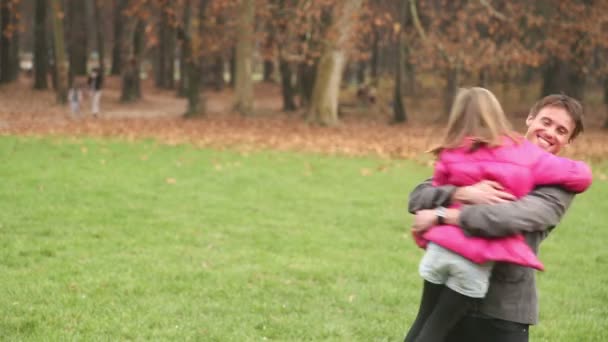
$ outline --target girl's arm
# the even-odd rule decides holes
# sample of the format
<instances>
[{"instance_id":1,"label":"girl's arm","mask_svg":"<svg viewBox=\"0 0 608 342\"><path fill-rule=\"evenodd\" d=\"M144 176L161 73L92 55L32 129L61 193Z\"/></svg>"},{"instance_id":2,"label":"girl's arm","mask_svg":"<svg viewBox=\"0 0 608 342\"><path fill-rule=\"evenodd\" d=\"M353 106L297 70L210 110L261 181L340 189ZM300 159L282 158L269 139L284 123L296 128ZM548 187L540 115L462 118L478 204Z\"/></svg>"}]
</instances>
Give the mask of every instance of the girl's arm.
<instances>
[{"instance_id":1,"label":"girl's arm","mask_svg":"<svg viewBox=\"0 0 608 342\"><path fill-rule=\"evenodd\" d=\"M538 160L533 166L532 170L536 185L557 185L561 186L567 190L577 193L583 192L592 184L592 175L591 170L587 164L581 161L577 161L566 158L556 156L544 151L539 156Z\"/></svg>"}]
</instances>

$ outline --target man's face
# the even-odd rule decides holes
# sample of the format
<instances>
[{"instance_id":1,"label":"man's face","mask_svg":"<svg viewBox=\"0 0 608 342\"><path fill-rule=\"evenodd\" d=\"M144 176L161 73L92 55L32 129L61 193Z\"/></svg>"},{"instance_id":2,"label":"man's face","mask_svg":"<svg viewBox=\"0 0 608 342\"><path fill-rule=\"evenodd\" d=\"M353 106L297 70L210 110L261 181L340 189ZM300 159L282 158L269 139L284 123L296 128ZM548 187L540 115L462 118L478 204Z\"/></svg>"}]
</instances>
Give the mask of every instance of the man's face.
<instances>
[{"instance_id":1,"label":"man's face","mask_svg":"<svg viewBox=\"0 0 608 342\"><path fill-rule=\"evenodd\" d=\"M553 154L558 154L562 148L568 145L570 137L575 127L575 123L566 110L562 108L549 106L541 109L535 117L528 116L526 123L528 127L526 134L527 139L541 148Z\"/></svg>"}]
</instances>

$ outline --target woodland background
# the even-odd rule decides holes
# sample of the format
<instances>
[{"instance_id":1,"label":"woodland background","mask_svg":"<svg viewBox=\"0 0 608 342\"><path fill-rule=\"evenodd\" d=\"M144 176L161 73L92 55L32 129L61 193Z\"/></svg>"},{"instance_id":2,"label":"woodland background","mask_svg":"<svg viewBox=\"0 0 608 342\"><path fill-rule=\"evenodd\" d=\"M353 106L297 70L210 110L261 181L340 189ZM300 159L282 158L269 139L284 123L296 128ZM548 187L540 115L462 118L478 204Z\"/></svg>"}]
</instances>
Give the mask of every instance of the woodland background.
<instances>
[{"instance_id":1,"label":"woodland background","mask_svg":"<svg viewBox=\"0 0 608 342\"><path fill-rule=\"evenodd\" d=\"M586 130L564 153L592 163L595 184L576 200L554 234L544 242L541 256L548 270L537 275L541 302L540 324L530 330L533 341L606 341L608 329L606 250L608 125L608 1L437 0L0 0L0 232L0 340L157 340L400 341L416 315L421 282L415 271L421 256L409 233L412 217L404 212L408 192L431 174L432 157L424 153L441 130L457 87L481 85L495 92L516 128L522 130L529 107L543 95L562 92L580 99L586 107ZM66 90L85 81L88 73L99 66L105 75L100 116L92 117L87 96L81 115L70 114Z\"/></svg>"},{"instance_id":2,"label":"woodland background","mask_svg":"<svg viewBox=\"0 0 608 342\"><path fill-rule=\"evenodd\" d=\"M411 0L87 0L0 0L0 133L26 132L142 136L154 136L171 141L193 141L205 145L239 145L306 149L348 153L379 153L384 155L410 157L424 150L444 121L457 87L477 85L487 87L497 94L518 129L531 105L543 95L562 92L581 100L586 106L588 135L568 151L594 160L606 154L602 128L608 127L608 54L608 1L592 0L569 1ZM76 82L85 83L87 73L97 66L106 75L102 105L102 120L69 117L66 104L67 90Z\"/></svg>"}]
</instances>

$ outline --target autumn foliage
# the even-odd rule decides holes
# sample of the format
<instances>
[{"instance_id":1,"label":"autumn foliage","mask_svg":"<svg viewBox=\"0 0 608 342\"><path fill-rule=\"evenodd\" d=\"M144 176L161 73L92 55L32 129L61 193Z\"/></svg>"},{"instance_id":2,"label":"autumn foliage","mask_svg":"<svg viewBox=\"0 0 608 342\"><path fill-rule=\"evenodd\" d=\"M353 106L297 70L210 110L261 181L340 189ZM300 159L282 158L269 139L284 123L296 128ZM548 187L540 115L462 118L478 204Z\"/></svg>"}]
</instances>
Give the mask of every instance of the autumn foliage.
<instances>
[{"instance_id":1,"label":"autumn foliage","mask_svg":"<svg viewBox=\"0 0 608 342\"><path fill-rule=\"evenodd\" d=\"M278 103L276 119L332 126L358 119L347 114L353 110L369 110L374 118L382 117L383 123L407 123L412 131L428 124L431 116L441 123L458 87L476 85L507 93L509 88L521 89L519 98L502 98L506 106L521 114L541 95L564 92L591 104L595 127L608 126L608 120L603 123L608 102L608 72L606 60L608 49L608 2L595 0L560 1L452 0L366 0L346 2L335 0L137 0L88 2L83 12L81 1L42 1L0 0L0 83L13 83L20 80L39 90L52 87L59 101L65 101L65 93L76 77L83 77L82 65L89 69L102 66L106 74L120 77L113 90L120 89L122 102L144 103L161 91L173 92L174 98L162 93L170 112L176 109L174 104L185 98L189 105L178 114L212 121L216 103L226 103L224 114L232 113L236 103L244 115L261 116L268 114L261 104L269 98ZM262 89L272 83L273 97L256 98L261 83ZM242 8L253 8L252 22L243 16ZM26 66L28 54L33 55L31 68ZM10 93L9 85L0 91ZM139 86L140 78L147 86ZM368 135L357 131L356 136Z\"/></svg>"}]
</instances>

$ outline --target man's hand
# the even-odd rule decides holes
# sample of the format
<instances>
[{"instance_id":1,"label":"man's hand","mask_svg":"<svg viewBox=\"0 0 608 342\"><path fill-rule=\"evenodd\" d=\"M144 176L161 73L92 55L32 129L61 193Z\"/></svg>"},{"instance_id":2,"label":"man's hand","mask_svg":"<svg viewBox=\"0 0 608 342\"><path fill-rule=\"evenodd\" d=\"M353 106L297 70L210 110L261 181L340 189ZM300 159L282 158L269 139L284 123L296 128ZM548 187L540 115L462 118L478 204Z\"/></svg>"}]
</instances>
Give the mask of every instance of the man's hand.
<instances>
[{"instance_id":1,"label":"man's hand","mask_svg":"<svg viewBox=\"0 0 608 342\"><path fill-rule=\"evenodd\" d=\"M494 181L485 180L472 185L458 188L454 193L452 199L454 202L458 202L466 204L490 204L503 203L515 200L515 196L505 191L503 187L498 183Z\"/></svg>"}]
</instances>

